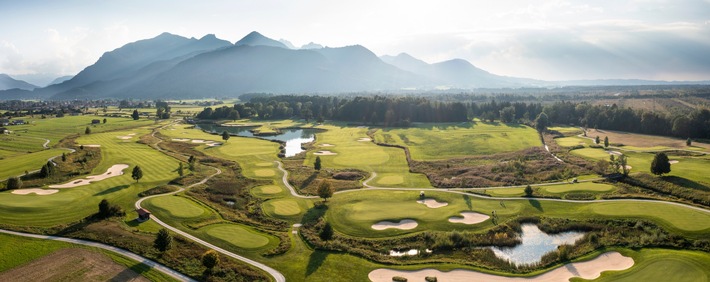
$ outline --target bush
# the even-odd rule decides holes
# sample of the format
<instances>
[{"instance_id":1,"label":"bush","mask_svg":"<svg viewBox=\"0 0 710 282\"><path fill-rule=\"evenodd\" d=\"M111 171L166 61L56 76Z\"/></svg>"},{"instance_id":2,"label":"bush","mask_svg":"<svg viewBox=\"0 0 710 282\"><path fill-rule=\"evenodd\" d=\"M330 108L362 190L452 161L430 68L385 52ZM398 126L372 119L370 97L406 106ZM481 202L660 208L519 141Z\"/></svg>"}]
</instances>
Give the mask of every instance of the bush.
<instances>
[{"instance_id":1,"label":"bush","mask_svg":"<svg viewBox=\"0 0 710 282\"><path fill-rule=\"evenodd\" d=\"M334 174L333 177L334 179L341 180L357 180L362 178L363 177L362 174L361 174L357 172L345 171L347 172L339 172Z\"/></svg>"},{"instance_id":2,"label":"bush","mask_svg":"<svg viewBox=\"0 0 710 282\"><path fill-rule=\"evenodd\" d=\"M392 281L399 282L404 282L408 281L408 279L404 277L398 276L394 276L393 278L392 276Z\"/></svg>"},{"instance_id":3,"label":"bush","mask_svg":"<svg viewBox=\"0 0 710 282\"><path fill-rule=\"evenodd\" d=\"M437 282L437 277L433 276L427 276L426 278L425 276L425 281L430 282Z\"/></svg>"}]
</instances>

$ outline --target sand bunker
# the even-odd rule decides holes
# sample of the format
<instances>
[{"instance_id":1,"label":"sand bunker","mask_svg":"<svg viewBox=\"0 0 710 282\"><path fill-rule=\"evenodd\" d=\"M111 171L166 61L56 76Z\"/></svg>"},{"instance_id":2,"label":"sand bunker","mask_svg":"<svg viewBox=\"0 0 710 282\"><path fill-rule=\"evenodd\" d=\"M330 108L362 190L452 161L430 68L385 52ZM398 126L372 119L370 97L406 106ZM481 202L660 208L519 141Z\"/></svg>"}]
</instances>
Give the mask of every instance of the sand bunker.
<instances>
[{"instance_id":1,"label":"sand bunker","mask_svg":"<svg viewBox=\"0 0 710 282\"><path fill-rule=\"evenodd\" d=\"M473 212L463 212L460 214L464 217L450 217L448 220L453 223L474 224L480 223L490 218L490 216L484 214Z\"/></svg>"},{"instance_id":2,"label":"sand bunker","mask_svg":"<svg viewBox=\"0 0 710 282\"><path fill-rule=\"evenodd\" d=\"M204 143L207 141L199 139L195 139L190 142L195 143Z\"/></svg>"},{"instance_id":3,"label":"sand bunker","mask_svg":"<svg viewBox=\"0 0 710 282\"><path fill-rule=\"evenodd\" d=\"M12 194L25 195L35 193L33 194L42 195L48 195L53 194L58 192L60 190L54 189L46 189L32 188L30 189L20 189L14 190L13 189Z\"/></svg>"},{"instance_id":4,"label":"sand bunker","mask_svg":"<svg viewBox=\"0 0 710 282\"><path fill-rule=\"evenodd\" d=\"M206 144L206 145L212 147L216 146L220 146L223 144L221 143L213 142L209 142L207 143Z\"/></svg>"},{"instance_id":5,"label":"sand bunker","mask_svg":"<svg viewBox=\"0 0 710 282\"><path fill-rule=\"evenodd\" d=\"M617 151L609 151L607 152L611 155L615 155L619 156L623 154L622 153Z\"/></svg>"},{"instance_id":6,"label":"sand bunker","mask_svg":"<svg viewBox=\"0 0 710 282\"><path fill-rule=\"evenodd\" d=\"M73 180L73 181L64 184L56 185L50 185L49 188L70 188L87 185L91 183L91 182L95 182L103 180L109 178L122 175L123 174L123 170L129 167L129 165L123 164L117 164L110 167L104 174L98 175L89 176L84 179Z\"/></svg>"},{"instance_id":7,"label":"sand bunker","mask_svg":"<svg viewBox=\"0 0 710 282\"><path fill-rule=\"evenodd\" d=\"M373 140L370 138L362 137L364 138L360 138L356 141L363 142L369 142Z\"/></svg>"},{"instance_id":8,"label":"sand bunker","mask_svg":"<svg viewBox=\"0 0 710 282\"><path fill-rule=\"evenodd\" d=\"M172 141L185 142L190 141L190 139L184 138L173 138Z\"/></svg>"},{"instance_id":9,"label":"sand bunker","mask_svg":"<svg viewBox=\"0 0 710 282\"><path fill-rule=\"evenodd\" d=\"M678 160L671 160L670 159L669 164L675 164L679 162Z\"/></svg>"},{"instance_id":10,"label":"sand bunker","mask_svg":"<svg viewBox=\"0 0 710 282\"><path fill-rule=\"evenodd\" d=\"M336 155L338 154L330 151L323 150L321 151L315 152L314 155Z\"/></svg>"},{"instance_id":11,"label":"sand bunker","mask_svg":"<svg viewBox=\"0 0 710 282\"><path fill-rule=\"evenodd\" d=\"M573 277L579 277L585 279L597 279L603 271L625 270L633 266L634 262L631 258L622 256L619 252L607 252L592 260L583 262L570 263L543 274L531 277L507 277L461 269L444 272L434 269L424 269L416 271L408 271L388 269L376 269L368 274L368 278L372 281L377 282L382 281L391 282L393 276L401 276L406 278L410 281L424 281L425 277L430 276L436 276L439 281L487 281L498 282L521 281L568 281Z\"/></svg>"},{"instance_id":12,"label":"sand bunker","mask_svg":"<svg viewBox=\"0 0 710 282\"><path fill-rule=\"evenodd\" d=\"M632 168L632 166L627 165L624 167L628 170L631 170Z\"/></svg>"},{"instance_id":13,"label":"sand bunker","mask_svg":"<svg viewBox=\"0 0 710 282\"><path fill-rule=\"evenodd\" d=\"M323 147L332 147L335 145L331 144L326 143L322 144L318 145L318 146Z\"/></svg>"},{"instance_id":14,"label":"sand bunker","mask_svg":"<svg viewBox=\"0 0 710 282\"><path fill-rule=\"evenodd\" d=\"M131 134L127 134L127 136L133 136L137 134L135 133L129 133Z\"/></svg>"},{"instance_id":15,"label":"sand bunker","mask_svg":"<svg viewBox=\"0 0 710 282\"><path fill-rule=\"evenodd\" d=\"M419 224L415 221L410 219L405 219L398 222L382 221L375 224L371 226L372 229L379 230L385 230L391 228L399 229L404 230L408 230L416 228Z\"/></svg>"},{"instance_id":16,"label":"sand bunker","mask_svg":"<svg viewBox=\"0 0 710 282\"><path fill-rule=\"evenodd\" d=\"M81 145L85 147L89 147L96 148L101 147L101 145L97 144L89 144L85 145Z\"/></svg>"},{"instance_id":17,"label":"sand bunker","mask_svg":"<svg viewBox=\"0 0 710 282\"><path fill-rule=\"evenodd\" d=\"M134 137L132 136L117 136L118 139L126 140L131 139Z\"/></svg>"},{"instance_id":18,"label":"sand bunker","mask_svg":"<svg viewBox=\"0 0 710 282\"><path fill-rule=\"evenodd\" d=\"M417 200L417 203L424 204L428 207L431 208L438 208L443 207L448 205L448 203L446 202L438 202L434 199L430 198L426 198L422 200Z\"/></svg>"}]
</instances>

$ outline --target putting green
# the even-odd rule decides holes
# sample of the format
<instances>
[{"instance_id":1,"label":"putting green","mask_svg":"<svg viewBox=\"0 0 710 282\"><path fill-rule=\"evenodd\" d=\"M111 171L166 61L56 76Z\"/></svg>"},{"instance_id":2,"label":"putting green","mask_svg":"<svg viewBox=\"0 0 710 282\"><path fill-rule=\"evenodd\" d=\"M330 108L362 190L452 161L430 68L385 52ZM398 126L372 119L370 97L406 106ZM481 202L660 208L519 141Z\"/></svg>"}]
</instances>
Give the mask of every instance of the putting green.
<instances>
[{"instance_id":1,"label":"putting green","mask_svg":"<svg viewBox=\"0 0 710 282\"><path fill-rule=\"evenodd\" d=\"M276 185L267 185L263 186L254 187L252 191L256 194L264 194L269 195L281 193L283 190L282 188Z\"/></svg>"},{"instance_id":2,"label":"putting green","mask_svg":"<svg viewBox=\"0 0 710 282\"><path fill-rule=\"evenodd\" d=\"M403 183L404 181L403 177L398 175L391 175L389 176L385 176L378 179L375 181L379 184L386 185L394 185Z\"/></svg>"},{"instance_id":3,"label":"putting green","mask_svg":"<svg viewBox=\"0 0 710 282\"><path fill-rule=\"evenodd\" d=\"M285 216L290 216L299 214L302 211L299 205L295 200L289 199L284 199L282 200L275 200L267 202L264 204L271 206L275 214Z\"/></svg>"},{"instance_id":4,"label":"putting green","mask_svg":"<svg viewBox=\"0 0 710 282\"><path fill-rule=\"evenodd\" d=\"M660 281L689 282L706 282L710 276L710 254L694 251L688 251L657 249L645 249L638 251L622 251L634 257L635 265L630 269L624 271L607 273L603 274L601 278L594 281L630 281Z\"/></svg>"},{"instance_id":5,"label":"putting green","mask_svg":"<svg viewBox=\"0 0 710 282\"><path fill-rule=\"evenodd\" d=\"M210 225L201 229L208 235L214 238L222 240L240 248L247 249L254 249L262 247L269 243L269 238L249 228L234 224L219 224L215 225Z\"/></svg>"},{"instance_id":6,"label":"putting green","mask_svg":"<svg viewBox=\"0 0 710 282\"><path fill-rule=\"evenodd\" d=\"M188 199L182 197L176 196L166 196L164 197L158 197L147 200L152 205L159 208L169 212L172 216L180 218L191 218L198 217L207 212L196 203Z\"/></svg>"},{"instance_id":7,"label":"putting green","mask_svg":"<svg viewBox=\"0 0 710 282\"><path fill-rule=\"evenodd\" d=\"M275 175L275 171L272 169L256 169L258 170L254 170L254 174L258 177L270 177Z\"/></svg>"},{"instance_id":8,"label":"putting green","mask_svg":"<svg viewBox=\"0 0 710 282\"><path fill-rule=\"evenodd\" d=\"M708 213L672 205L657 203L653 203L613 202L608 202L604 203L597 203L591 206L591 211L598 214L603 215L626 217L646 217L650 216L656 218L684 231L697 232L699 231L710 230L710 217Z\"/></svg>"},{"instance_id":9,"label":"putting green","mask_svg":"<svg viewBox=\"0 0 710 282\"><path fill-rule=\"evenodd\" d=\"M575 191L581 191L604 192L614 190L614 186L606 184L589 182L583 182L585 183L570 184L554 185L548 186L544 186L543 189L550 193L563 193Z\"/></svg>"}]
</instances>

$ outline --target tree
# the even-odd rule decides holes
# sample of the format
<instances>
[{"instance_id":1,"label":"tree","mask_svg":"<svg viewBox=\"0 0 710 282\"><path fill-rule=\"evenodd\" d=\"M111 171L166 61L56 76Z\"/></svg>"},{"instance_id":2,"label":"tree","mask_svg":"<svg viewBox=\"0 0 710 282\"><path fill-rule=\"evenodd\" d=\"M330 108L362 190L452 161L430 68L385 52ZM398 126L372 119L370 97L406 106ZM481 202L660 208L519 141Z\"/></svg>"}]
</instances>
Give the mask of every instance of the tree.
<instances>
[{"instance_id":1,"label":"tree","mask_svg":"<svg viewBox=\"0 0 710 282\"><path fill-rule=\"evenodd\" d=\"M51 162L49 161L45 164L44 164L40 170L39 176L42 178L47 178L55 174L56 170L54 164Z\"/></svg>"},{"instance_id":2,"label":"tree","mask_svg":"<svg viewBox=\"0 0 710 282\"><path fill-rule=\"evenodd\" d=\"M210 271L215 267L219 265L220 264L220 260L219 255L216 251L212 250L207 250L202 256L202 264Z\"/></svg>"},{"instance_id":3,"label":"tree","mask_svg":"<svg viewBox=\"0 0 710 282\"><path fill-rule=\"evenodd\" d=\"M136 165L133 170L132 173L132 178L137 182L143 177L143 173L141 168L137 165Z\"/></svg>"},{"instance_id":4,"label":"tree","mask_svg":"<svg viewBox=\"0 0 710 282\"><path fill-rule=\"evenodd\" d=\"M110 204L107 199L103 199L99 204L99 210L97 216L100 218L108 218L113 216L117 216L126 215L123 211L120 206Z\"/></svg>"},{"instance_id":5,"label":"tree","mask_svg":"<svg viewBox=\"0 0 710 282\"><path fill-rule=\"evenodd\" d=\"M6 189L20 189L22 186L22 180L18 177L10 177L7 181Z\"/></svg>"},{"instance_id":6,"label":"tree","mask_svg":"<svg viewBox=\"0 0 710 282\"><path fill-rule=\"evenodd\" d=\"M184 169L182 161L181 163L180 161L179 166L177 170L178 173L181 177L184 176Z\"/></svg>"},{"instance_id":7,"label":"tree","mask_svg":"<svg viewBox=\"0 0 710 282\"><path fill-rule=\"evenodd\" d=\"M501 121L505 123L510 123L514 121L515 119L515 107L511 106L509 106L504 108L499 112Z\"/></svg>"},{"instance_id":8,"label":"tree","mask_svg":"<svg viewBox=\"0 0 710 282\"><path fill-rule=\"evenodd\" d=\"M85 130L85 134L87 134L87 135L91 133L91 131L90 127L87 126Z\"/></svg>"},{"instance_id":9,"label":"tree","mask_svg":"<svg viewBox=\"0 0 710 282\"><path fill-rule=\"evenodd\" d=\"M527 185L524 190L525 196L527 197L531 197L533 194L533 190L531 186L529 185Z\"/></svg>"},{"instance_id":10,"label":"tree","mask_svg":"<svg viewBox=\"0 0 710 282\"><path fill-rule=\"evenodd\" d=\"M668 157L665 153L661 152L655 155L651 165L651 171L652 173L657 175L661 175L665 173L669 173L671 170L671 166Z\"/></svg>"},{"instance_id":11,"label":"tree","mask_svg":"<svg viewBox=\"0 0 710 282\"><path fill-rule=\"evenodd\" d=\"M608 136L605 136L604 141L604 146L605 148L609 146L609 141Z\"/></svg>"},{"instance_id":12,"label":"tree","mask_svg":"<svg viewBox=\"0 0 710 282\"><path fill-rule=\"evenodd\" d=\"M331 240L334 234L333 228L332 227L329 222L326 222L322 230L320 231L319 236L322 240L326 241Z\"/></svg>"},{"instance_id":13,"label":"tree","mask_svg":"<svg viewBox=\"0 0 710 282\"><path fill-rule=\"evenodd\" d=\"M537 130L541 132L545 131L547 127L549 124L548 116L543 112L541 112L537 117L535 121L535 125Z\"/></svg>"},{"instance_id":14,"label":"tree","mask_svg":"<svg viewBox=\"0 0 710 282\"><path fill-rule=\"evenodd\" d=\"M153 245L156 249L162 252L164 252L171 249L173 240L172 236L167 229L163 228L161 229L160 229L156 236L156 238Z\"/></svg>"},{"instance_id":15,"label":"tree","mask_svg":"<svg viewBox=\"0 0 710 282\"><path fill-rule=\"evenodd\" d=\"M103 120L103 124L106 124L107 123L107 119L105 117Z\"/></svg>"},{"instance_id":16,"label":"tree","mask_svg":"<svg viewBox=\"0 0 710 282\"><path fill-rule=\"evenodd\" d=\"M595 144L599 145L598 144L600 143L600 139L599 136L596 136L595 140Z\"/></svg>"},{"instance_id":17,"label":"tree","mask_svg":"<svg viewBox=\"0 0 710 282\"><path fill-rule=\"evenodd\" d=\"M316 170L320 170L321 168L321 160L320 156L317 156L314 162L314 169Z\"/></svg>"},{"instance_id":18,"label":"tree","mask_svg":"<svg viewBox=\"0 0 710 282\"><path fill-rule=\"evenodd\" d=\"M609 162L605 160L598 160L595 166L596 172L602 175L606 174L609 168Z\"/></svg>"},{"instance_id":19,"label":"tree","mask_svg":"<svg viewBox=\"0 0 710 282\"><path fill-rule=\"evenodd\" d=\"M630 169L628 165L627 165L628 163L627 156L622 154L622 155L619 156L618 161L620 167L624 176L628 176Z\"/></svg>"},{"instance_id":20,"label":"tree","mask_svg":"<svg viewBox=\"0 0 710 282\"><path fill-rule=\"evenodd\" d=\"M326 199L332 197L333 193L334 193L332 185L329 181L325 180L320 183L320 184L317 191L319 197L323 198L325 202L326 201L328 200Z\"/></svg>"},{"instance_id":21,"label":"tree","mask_svg":"<svg viewBox=\"0 0 710 282\"><path fill-rule=\"evenodd\" d=\"M62 162L66 162L67 158L66 155L66 153L62 153L62 157L61 158Z\"/></svg>"},{"instance_id":22,"label":"tree","mask_svg":"<svg viewBox=\"0 0 710 282\"><path fill-rule=\"evenodd\" d=\"M686 141L686 145L688 146L692 146L692 142L691 138L688 138Z\"/></svg>"},{"instance_id":23,"label":"tree","mask_svg":"<svg viewBox=\"0 0 710 282\"><path fill-rule=\"evenodd\" d=\"M133 119L134 120L138 120L139 118L139 111L138 113L137 109L135 109L132 114L131 116Z\"/></svg>"},{"instance_id":24,"label":"tree","mask_svg":"<svg viewBox=\"0 0 710 282\"><path fill-rule=\"evenodd\" d=\"M223 131L222 135L221 133L222 138L225 142L230 139L230 136L228 132L227 131Z\"/></svg>"}]
</instances>

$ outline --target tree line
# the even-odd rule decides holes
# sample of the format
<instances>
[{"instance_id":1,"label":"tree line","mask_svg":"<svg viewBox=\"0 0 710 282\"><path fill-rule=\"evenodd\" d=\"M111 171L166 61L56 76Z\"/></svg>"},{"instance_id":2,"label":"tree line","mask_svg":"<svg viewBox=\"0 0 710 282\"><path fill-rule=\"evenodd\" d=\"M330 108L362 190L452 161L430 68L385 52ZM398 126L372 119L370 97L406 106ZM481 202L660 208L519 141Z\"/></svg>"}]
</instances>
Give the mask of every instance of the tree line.
<instances>
[{"instance_id":1,"label":"tree line","mask_svg":"<svg viewBox=\"0 0 710 282\"><path fill-rule=\"evenodd\" d=\"M507 123L524 123L531 124L543 112L547 115L549 124L559 124L624 131L637 133L694 138L710 138L710 112L706 109L699 109L684 115L672 115L643 110L619 107L615 104L609 105L595 105L585 102L560 101L549 104L502 101L473 102L435 101L420 97L372 96L348 98L328 96L301 96L291 95L273 96L253 95L247 103L219 107L215 109L206 108L195 117L202 119L230 119L234 120L242 118L278 119L298 118L308 120L332 120L391 126L408 126L410 122L461 122L476 118L491 122L496 120Z\"/></svg>"}]
</instances>

